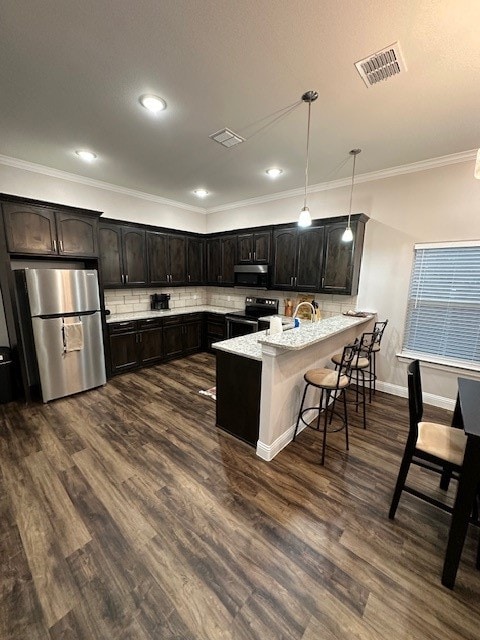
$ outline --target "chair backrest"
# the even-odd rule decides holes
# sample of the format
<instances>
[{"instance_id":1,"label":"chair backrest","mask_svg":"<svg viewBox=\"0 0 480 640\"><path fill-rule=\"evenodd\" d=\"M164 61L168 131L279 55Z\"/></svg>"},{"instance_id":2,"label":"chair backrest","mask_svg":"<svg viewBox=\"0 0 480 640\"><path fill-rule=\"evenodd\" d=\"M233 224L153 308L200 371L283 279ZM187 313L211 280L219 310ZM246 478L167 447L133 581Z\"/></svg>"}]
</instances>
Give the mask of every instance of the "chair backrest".
<instances>
[{"instance_id":1,"label":"chair backrest","mask_svg":"<svg viewBox=\"0 0 480 640\"><path fill-rule=\"evenodd\" d=\"M384 321L379 321L375 322L373 331L377 333L376 345L380 346L383 335L383 334L388 323L388 319Z\"/></svg>"},{"instance_id":2,"label":"chair backrest","mask_svg":"<svg viewBox=\"0 0 480 640\"><path fill-rule=\"evenodd\" d=\"M338 370L338 374L337 387L341 376L346 376L351 380L352 372L352 366L354 359L359 355L360 342L357 338L354 343L345 346L343 349L341 362Z\"/></svg>"},{"instance_id":3,"label":"chair backrest","mask_svg":"<svg viewBox=\"0 0 480 640\"><path fill-rule=\"evenodd\" d=\"M374 345L378 343L378 334L375 330L371 332L367 332L363 333L360 339L359 347L359 351L363 357L370 358Z\"/></svg>"},{"instance_id":4,"label":"chair backrest","mask_svg":"<svg viewBox=\"0 0 480 640\"><path fill-rule=\"evenodd\" d=\"M418 424L421 420L423 415L423 407L422 390L420 368L420 364L418 360L413 360L408 367L408 396L409 406L410 428L410 436L414 437L416 442L418 432Z\"/></svg>"}]
</instances>

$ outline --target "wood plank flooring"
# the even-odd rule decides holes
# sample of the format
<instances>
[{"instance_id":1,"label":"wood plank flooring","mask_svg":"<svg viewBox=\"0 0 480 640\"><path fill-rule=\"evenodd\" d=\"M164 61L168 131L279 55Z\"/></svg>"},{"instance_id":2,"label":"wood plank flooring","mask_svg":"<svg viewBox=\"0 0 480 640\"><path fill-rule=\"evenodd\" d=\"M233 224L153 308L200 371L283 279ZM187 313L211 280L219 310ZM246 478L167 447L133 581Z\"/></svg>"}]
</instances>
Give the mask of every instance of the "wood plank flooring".
<instances>
[{"instance_id":1,"label":"wood plank flooring","mask_svg":"<svg viewBox=\"0 0 480 640\"><path fill-rule=\"evenodd\" d=\"M354 414L349 454L344 451L344 433L329 434L325 468L320 467L320 434L307 429L269 464L259 459L252 448L215 428L215 403L197 392L215 384L214 358L206 353L115 378L104 388L44 405L8 404L0 407L0 553L1 563L0 640L32 640L229 640L379 640L480 639L480 572L475 571L476 529L469 531L454 592L441 587L440 579L449 523L448 515L404 494L394 524L386 518L407 430L407 400L378 393L369 409L367 431L362 430L360 418ZM416 468L409 481L440 496L436 478ZM427 418L449 421L449 413L429 408Z\"/></svg>"}]
</instances>

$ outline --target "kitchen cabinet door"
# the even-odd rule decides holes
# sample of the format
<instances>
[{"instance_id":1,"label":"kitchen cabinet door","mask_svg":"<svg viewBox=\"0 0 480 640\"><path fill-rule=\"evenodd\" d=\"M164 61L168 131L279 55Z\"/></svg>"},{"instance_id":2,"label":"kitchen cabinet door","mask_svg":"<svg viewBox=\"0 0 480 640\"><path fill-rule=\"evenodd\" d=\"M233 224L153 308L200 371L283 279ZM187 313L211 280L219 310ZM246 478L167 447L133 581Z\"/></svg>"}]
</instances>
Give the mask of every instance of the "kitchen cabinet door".
<instances>
[{"instance_id":1,"label":"kitchen cabinet door","mask_svg":"<svg viewBox=\"0 0 480 640\"><path fill-rule=\"evenodd\" d=\"M188 237L187 242L187 284L198 285L204 284L205 280L204 269L205 242L202 238Z\"/></svg>"},{"instance_id":2,"label":"kitchen cabinet door","mask_svg":"<svg viewBox=\"0 0 480 640\"><path fill-rule=\"evenodd\" d=\"M99 253L101 270L104 288L115 288L123 286L123 270L122 247L122 230L120 225L101 225L98 232L99 244Z\"/></svg>"},{"instance_id":3,"label":"kitchen cabinet door","mask_svg":"<svg viewBox=\"0 0 480 640\"><path fill-rule=\"evenodd\" d=\"M164 354L165 358L171 358L181 356L184 350L183 343L183 324L179 324L165 325L163 330L164 350Z\"/></svg>"},{"instance_id":4,"label":"kitchen cabinet door","mask_svg":"<svg viewBox=\"0 0 480 640\"><path fill-rule=\"evenodd\" d=\"M238 264L267 264L270 262L271 240L271 234L269 230L264 232L239 234L237 237L237 260Z\"/></svg>"},{"instance_id":5,"label":"kitchen cabinet door","mask_svg":"<svg viewBox=\"0 0 480 640\"><path fill-rule=\"evenodd\" d=\"M180 236L170 235L169 240L170 284L177 284L175 285L185 284L187 280L186 269L186 236Z\"/></svg>"},{"instance_id":6,"label":"kitchen cabinet door","mask_svg":"<svg viewBox=\"0 0 480 640\"><path fill-rule=\"evenodd\" d=\"M197 352L201 350L202 346L202 319L192 322L188 322L183 325L184 331L184 353L187 354Z\"/></svg>"},{"instance_id":7,"label":"kitchen cabinet door","mask_svg":"<svg viewBox=\"0 0 480 640\"><path fill-rule=\"evenodd\" d=\"M212 284L216 285L220 283L221 271L221 243L220 238L209 238L207 241L207 284Z\"/></svg>"},{"instance_id":8,"label":"kitchen cabinet door","mask_svg":"<svg viewBox=\"0 0 480 640\"><path fill-rule=\"evenodd\" d=\"M315 292L320 290L321 285L324 233L324 227L310 227L306 229L298 229L297 267L295 279L294 283L295 289L306 292L310 291Z\"/></svg>"},{"instance_id":9,"label":"kitchen cabinet door","mask_svg":"<svg viewBox=\"0 0 480 640\"><path fill-rule=\"evenodd\" d=\"M147 232L147 245L149 268L149 283L152 285L167 285L169 281L169 275L170 271L168 263L168 237L166 234L151 232Z\"/></svg>"},{"instance_id":10,"label":"kitchen cabinet door","mask_svg":"<svg viewBox=\"0 0 480 640\"><path fill-rule=\"evenodd\" d=\"M8 251L14 253L45 255L57 255L57 241L55 212L47 208L11 203L3 203L2 207L4 213L5 227Z\"/></svg>"},{"instance_id":11,"label":"kitchen cabinet door","mask_svg":"<svg viewBox=\"0 0 480 640\"><path fill-rule=\"evenodd\" d=\"M247 233L245 234L239 234L237 238L238 264L251 264L253 261L253 240L254 238L253 233Z\"/></svg>"},{"instance_id":12,"label":"kitchen cabinet door","mask_svg":"<svg viewBox=\"0 0 480 640\"><path fill-rule=\"evenodd\" d=\"M163 329L161 326L150 329L143 330L138 333L139 347L139 358L140 364L145 365L152 364L159 361L163 358Z\"/></svg>"},{"instance_id":13,"label":"kitchen cabinet door","mask_svg":"<svg viewBox=\"0 0 480 640\"><path fill-rule=\"evenodd\" d=\"M221 261L222 265L221 272L221 284L228 285L234 285L234 266L236 262L236 249L237 237L232 235L233 236L225 236L221 238Z\"/></svg>"},{"instance_id":14,"label":"kitchen cabinet door","mask_svg":"<svg viewBox=\"0 0 480 640\"><path fill-rule=\"evenodd\" d=\"M267 264L270 262L271 240L271 235L270 230L266 232L254 233L253 238L253 262L256 264Z\"/></svg>"},{"instance_id":15,"label":"kitchen cabinet door","mask_svg":"<svg viewBox=\"0 0 480 640\"><path fill-rule=\"evenodd\" d=\"M352 287L352 280L354 269L355 256L362 252L363 244L363 234L360 239L358 231L357 224L353 221L351 226L354 237L354 241L347 243L342 241L342 236L345 230L345 223L327 225L326 230L326 236L324 260L324 267L322 281L322 291L326 293L349 294L353 294Z\"/></svg>"},{"instance_id":16,"label":"kitchen cabinet door","mask_svg":"<svg viewBox=\"0 0 480 640\"><path fill-rule=\"evenodd\" d=\"M146 239L146 235L144 229L137 229L130 227L123 227L122 232L123 265L124 267L124 281L126 286L135 285L145 285L147 281Z\"/></svg>"},{"instance_id":17,"label":"kitchen cabinet door","mask_svg":"<svg viewBox=\"0 0 480 640\"><path fill-rule=\"evenodd\" d=\"M57 212L56 217L58 240L58 250L60 255L69 255L76 256L93 257L98 254L97 240L98 218L87 216L74 215L61 212Z\"/></svg>"},{"instance_id":18,"label":"kitchen cabinet door","mask_svg":"<svg viewBox=\"0 0 480 640\"><path fill-rule=\"evenodd\" d=\"M294 288L294 278L296 274L297 238L297 230L292 228L287 229L278 229L274 231L273 238L274 261L272 277L272 288L290 290Z\"/></svg>"},{"instance_id":19,"label":"kitchen cabinet door","mask_svg":"<svg viewBox=\"0 0 480 640\"><path fill-rule=\"evenodd\" d=\"M136 368L138 364L138 353L137 332L133 332L113 334L109 335L110 346L111 368L112 375L125 371Z\"/></svg>"}]
</instances>

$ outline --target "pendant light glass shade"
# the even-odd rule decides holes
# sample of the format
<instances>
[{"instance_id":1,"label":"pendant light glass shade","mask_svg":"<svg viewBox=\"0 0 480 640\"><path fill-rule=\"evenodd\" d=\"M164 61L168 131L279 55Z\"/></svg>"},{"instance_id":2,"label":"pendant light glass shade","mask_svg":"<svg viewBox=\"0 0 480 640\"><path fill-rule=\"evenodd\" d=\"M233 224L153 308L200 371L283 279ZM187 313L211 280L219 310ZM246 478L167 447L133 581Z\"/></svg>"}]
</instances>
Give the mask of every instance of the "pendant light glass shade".
<instances>
[{"instance_id":1,"label":"pendant light glass shade","mask_svg":"<svg viewBox=\"0 0 480 640\"><path fill-rule=\"evenodd\" d=\"M475 168L474 172L474 176L475 178L480 180L480 148L477 153L476 160Z\"/></svg>"},{"instance_id":2,"label":"pendant light glass shade","mask_svg":"<svg viewBox=\"0 0 480 640\"><path fill-rule=\"evenodd\" d=\"M302 95L302 100L308 103L308 115L307 134L306 151L305 174L304 201L304 205L299 215L298 222L298 226L303 227L307 227L311 225L311 217L309 209L307 205L308 170L309 164L309 149L310 127L311 107L311 103L315 101L318 97L318 93L315 91L308 91Z\"/></svg>"},{"instance_id":3,"label":"pendant light glass shade","mask_svg":"<svg viewBox=\"0 0 480 640\"><path fill-rule=\"evenodd\" d=\"M347 225L345 230L342 236L342 241L347 243L352 242L354 238L350 223L351 219L353 193L355 173L356 160L356 156L361 153L361 149L354 149L349 152L353 157L353 164L351 184L349 212L348 216Z\"/></svg>"},{"instance_id":4,"label":"pendant light glass shade","mask_svg":"<svg viewBox=\"0 0 480 640\"><path fill-rule=\"evenodd\" d=\"M309 209L306 205L305 207L303 207L300 213L298 221L298 226L301 227L307 227L311 225L311 217Z\"/></svg>"}]
</instances>

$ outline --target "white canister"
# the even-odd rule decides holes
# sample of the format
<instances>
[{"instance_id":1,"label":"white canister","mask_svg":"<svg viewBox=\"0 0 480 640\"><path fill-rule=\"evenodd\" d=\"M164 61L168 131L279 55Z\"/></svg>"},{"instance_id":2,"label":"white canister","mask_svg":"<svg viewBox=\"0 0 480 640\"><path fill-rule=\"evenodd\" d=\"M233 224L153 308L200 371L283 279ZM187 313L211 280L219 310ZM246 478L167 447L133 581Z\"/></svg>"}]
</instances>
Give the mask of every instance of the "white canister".
<instances>
[{"instance_id":1,"label":"white canister","mask_svg":"<svg viewBox=\"0 0 480 640\"><path fill-rule=\"evenodd\" d=\"M274 334L281 333L283 330L281 317L277 316L272 316L270 319L270 334Z\"/></svg>"}]
</instances>

